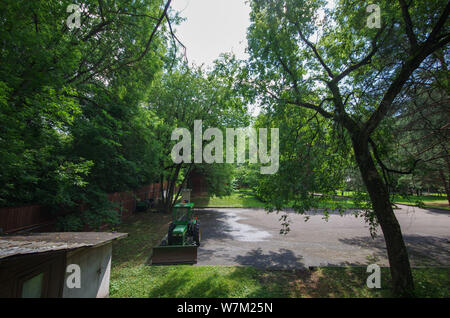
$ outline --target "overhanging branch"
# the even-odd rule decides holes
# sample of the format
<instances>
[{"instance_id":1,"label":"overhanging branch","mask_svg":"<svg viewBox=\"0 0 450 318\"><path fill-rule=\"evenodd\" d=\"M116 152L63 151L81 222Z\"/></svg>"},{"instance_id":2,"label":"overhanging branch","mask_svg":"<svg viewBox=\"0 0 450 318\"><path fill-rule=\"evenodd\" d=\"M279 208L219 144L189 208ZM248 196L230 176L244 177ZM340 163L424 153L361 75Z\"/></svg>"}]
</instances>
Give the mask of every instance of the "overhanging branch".
<instances>
[{"instance_id":1,"label":"overhanging branch","mask_svg":"<svg viewBox=\"0 0 450 318\"><path fill-rule=\"evenodd\" d=\"M371 138L369 138L369 142L372 148L374 156L376 160L382 169L383 170L387 172L406 175L407 174L411 174L414 170L417 164L422 159L416 159L410 169L406 171L402 171L394 169L388 168L383 162L380 157L378 153L377 148L374 142Z\"/></svg>"},{"instance_id":2,"label":"overhanging branch","mask_svg":"<svg viewBox=\"0 0 450 318\"><path fill-rule=\"evenodd\" d=\"M306 38L301 30L300 26L296 23L295 24L300 37L305 44L309 47L310 47L314 54L316 58L325 70L331 79L333 79L336 77L335 76L331 70L326 64L322 58L314 44L312 43L307 39Z\"/></svg>"},{"instance_id":3,"label":"overhanging branch","mask_svg":"<svg viewBox=\"0 0 450 318\"><path fill-rule=\"evenodd\" d=\"M370 63L372 58L376 53L379 49L380 45L377 44L379 38L385 29L384 25L377 33L373 40L372 39L371 46L372 48L369 54L357 63L354 64L350 66L345 70L334 78L332 81L336 83L338 82L348 75L352 72L356 70L365 65Z\"/></svg>"},{"instance_id":4,"label":"overhanging branch","mask_svg":"<svg viewBox=\"0 0 450 318\"><path fill-rule=\"evenodd\" d=\"M411 18L409 13L408 6L405 1L406 0L399 0L399 2L402 12L403 19L405 23L405 30L411 46L411 51L415 50L417 46L417 40L413 30L413 26Z\"/></svg>"}]
</instances>

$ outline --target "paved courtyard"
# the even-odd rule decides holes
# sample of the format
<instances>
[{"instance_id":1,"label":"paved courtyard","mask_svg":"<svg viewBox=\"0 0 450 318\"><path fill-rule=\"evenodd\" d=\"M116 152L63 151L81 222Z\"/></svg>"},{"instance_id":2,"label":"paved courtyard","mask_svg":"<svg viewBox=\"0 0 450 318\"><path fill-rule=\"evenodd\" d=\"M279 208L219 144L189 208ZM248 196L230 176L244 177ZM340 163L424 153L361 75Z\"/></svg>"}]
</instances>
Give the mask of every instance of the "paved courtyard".
<instances>
[{"instance_id":1,"label":"paved courtyard","mask_svg":"<svg viewBox=\"0 0 450 318\"><path fill-rule=\"evenodd\" d=\"M209 209L195 209L202 226L202 244L198 251L198 265L251 265L262 268L299 268L312 266L337 265L361 265L375 263L382 265L388 265L385 243L379 228L377 238L371 239L369 228L362 218L356 218L350 213L343 216L336 214L330 216L328 222L323 219L323 215L316 213L308 214L309 220L305 223L305 216L287 211L287 218L290 222L290 232L286 235L280 235L281 223L280 218L285 212L267 214L263 209L237 208L213 208ZM400 223L413 266L429 265L440 266L450 266L450 212L431 209L423 209L401 205L395 212Z\"/></svg>"}]
</instances>

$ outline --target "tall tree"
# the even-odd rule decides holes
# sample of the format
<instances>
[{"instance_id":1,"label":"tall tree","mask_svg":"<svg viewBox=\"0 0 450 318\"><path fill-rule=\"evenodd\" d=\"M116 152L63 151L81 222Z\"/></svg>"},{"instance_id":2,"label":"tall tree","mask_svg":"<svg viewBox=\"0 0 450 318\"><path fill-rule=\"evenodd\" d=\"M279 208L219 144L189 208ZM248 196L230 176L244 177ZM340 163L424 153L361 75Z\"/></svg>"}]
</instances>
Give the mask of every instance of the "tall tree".
<instances>
[{"instance_id":1,"label":"tall tree","mask_svg":"<svg viewBox=\"0 0 450 318\"><path fill-rule=\"evenodd\" d=\"M63 207L73 207L85 200L97 206L91 210L94 220L97 208L101 207L106 193L133 188L145 182L153 181L155 175L156 145L152 139L153 121L143 111L139 104L147 95L150 84L165 62L168 43L172 36L170 22L170 0L146 1L118 1L100 0L78 1L25 1L7 0L0 3L0 167L0 205L7 206L32 202L47 204L59 211Z\"/></svg>"},{"instance_id":2,"label":"tall tree","mask_svg":"<svg viewBox=\"0 0 450 318\"><path fill-rule=\"evenodd\" d=\"M422 1L382 1L379 6L381 14L380 27L370 28L376 25L376 11L370 15L366 10L369 5L368 1L339 0L333 8L325 8L326 1L298 0L252 0L251 23L248 34L250 59L249 68L256 78L254 85L265 98L275 99L282 105L293 105L310 110L344 128L351 142L354 156L370 198L375 216L382 229L386 243L394 291L399 294L410 295L414 288L408 255L403 239L401 229L391 206L388 189L379 170L374 154L379 146L376 142L379 127L388 119L394 116L406 93L409 83L434 52L447 49L450 38L448 19L450 11L450 3L443 0L430 2ZM317 19L320 11L323 19Z\"/></svg>"},{"instance_id":3,"label":"tall tree","mask_svg":"<svg viewBox=\"0 0 450 318\"><path fill-rule=\"evenodd\" d=\"M413 191L420 192L424 190L432 190L446 193L447 199L450 205L450 156L448 146L450 127L450 105L448 77L449 73L446 63L440 63L439 58L430 60L428 67L422 69L420 75L416 76L414 85L410 86L410 98L404 104L398 120L392 128L394 133L397 137L395 161L408 161L416 164L416 169L412 170L410 175L402 175L398 181L399 190L406 186Z\"/></svg>"},{"instance_id":4,"label":"tall tree","mask_svg":"<svg viewBox=\"0 0 450 318\"><path fill-rule=\"evenodd\" d=\"M160 174L160 181L167 181L168 185L166 190L162 194L162 203L165 210L170 211L179 197L180 192L176 190L176 186L182 187L186 185L187 178L195 165L193 155L190 162L174 163L171 157L172 147L179 141L171 141L172 132L177 128L186 128L191 132L192 154L194 150L194 124L196 120L202 120L203 132L209 127L221 129L247 126L248 122L245 102L238 90L234 89L232 77L223 74L232 75L234 71L230 69L233 64L234 57L224 56L216 65L212 71L206 72L200 68L190 67L184 64L179 65L174 71L163 74L161 79L153 84L148 100L148 109L160 120L156 134L159 141L164 145L159 164ZM203 168L204 171L208 171L213 167ZM202 145L206 144L206 140L202 140ZM222 187L215 187L218 191Z\"/></svg>"}]
</instances>

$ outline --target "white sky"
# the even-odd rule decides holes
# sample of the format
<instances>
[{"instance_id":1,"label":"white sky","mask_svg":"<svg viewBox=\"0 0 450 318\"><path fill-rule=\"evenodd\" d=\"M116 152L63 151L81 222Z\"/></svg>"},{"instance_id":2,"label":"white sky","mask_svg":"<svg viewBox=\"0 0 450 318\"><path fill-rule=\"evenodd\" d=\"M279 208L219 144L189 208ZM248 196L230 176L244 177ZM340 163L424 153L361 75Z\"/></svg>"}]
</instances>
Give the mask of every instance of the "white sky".
<instances>
[{"instance_id":1,"label":"white sky","mask_svg":"<svg viewBox=\"0 0 450 318\"><path fill-rule=\"evenodd\" d=\"M214 60L218 58L220 53L233 52L239 60L247 58L245 51L247 44L246 35L246 31L250 23L249 15L250 11L249 5L245 3L245 0L173 0L171 6L176 11L180 12L180 16L188 19L175 27L177 36L187 49L187 56L190 64L194 63L198 65L212 66Z\"/></svg>"}]
</instances>

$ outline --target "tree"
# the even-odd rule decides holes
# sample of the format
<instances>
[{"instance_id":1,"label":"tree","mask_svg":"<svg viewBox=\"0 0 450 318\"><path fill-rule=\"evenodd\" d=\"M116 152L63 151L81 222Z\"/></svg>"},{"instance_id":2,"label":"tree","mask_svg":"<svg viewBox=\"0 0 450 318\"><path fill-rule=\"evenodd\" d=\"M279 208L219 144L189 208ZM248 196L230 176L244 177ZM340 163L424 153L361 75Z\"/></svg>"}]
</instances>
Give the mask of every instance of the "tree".
<instances>
[{"instance_id":1,"label":"tree","mask_svg":"<svg viewBox=\"0 0 450 318\"><path fill-rule=\"evenodd\" d=\"M447 199L450 205L450 157L448 147L450 113L449 108L449 101L448 72L446 64L439 65L439 58L430 61L430 65L416 77L414 87L412 87L409 100L405 103L397 124L392 127L394 133L397 137L396 157L408 161L416 164L416 168L408 175L402 175L398 182L398 190L420 192L426 190L430 190L447 193Z\"/></svg>"},{"instance_id":2,"label":"tree","mask_svg":"<svg viewBox=\"0 0 450 318\"><path fill-rule=\"evenodd\" d=\"M214 195L220 197L231 195L233 190L233 186L232 182L233 180L235 167L234 164L222 163L212 163L210 164L199 164L195 165L191 172L195 172L203 176L205 179L208 191L208 195Z\"/></svg>"},{"instance_id":3,"label":"tree","mask_svg":"<svg viewBox=\"0 0 450 318\"><path fill-rule=\"evenodd\" d=\"M254 124L255 128L275 127L279 128L279 173L268 175L261 175L259 169L253 169L259 164L248 164L246 171L246 178L257 197L266 202L269 210L280 210L288 205L300 212L320 207L321 201L330 199L336 193L335 189L343 189L345 167L350 164L348 147L343 142L338 142L340 137L332 126L332 122L327 121L311 111L305 111L293 105L282 105L276 100L271 103L265 105L274 110L259 115ZM286 227L282 232L289 231ZM336 208L342 210L337 205Z\"/></svg>"},{"instance_id":4,"label":"tree","mask_svg":"<svg viewBox=\"0 0 450 318\"><path fill-rule=\"evenodd\" d=\"M0 191L0 205L5 206L30 203L48 204L57 212L65 209L74 209L82 202L90 203L90 211L77 214L77 218L95 220L110 219L116 212L109 207L105 211L106 193L131 189L154 180L157 145L152 137L154 121L143 110L139 103L147 96L149 85L165 63L168 41L174 37L170 23L170 0L117 2L113 1L21 1L10 0L0 3L0 131L0 182L4 185ZM79 27L71 27L75 7L79 8ZM78 226L81 222L70 222Z\"/></svg>"},{"instance_id":5,"label":"tree","mask_svg":"<svg viewBox=\"0 0 450 318\"><path fill-rule=\"evenodd\" d=\"M334 8L324 8L326 1L297 1L253 0L251 4L251 24L248 34L250 59L249 64L250 73L256 78L253 84L265 100L274 99L281 105L294 105L314 112L344 129L353 149L353 154L371 201L374 213L385 237L394 291L399 294L410 295L414 288L408 255L399 224L391 206L388 189L380 171L380 163L374 156L377 150L378 129L398 111L410 82L416 75L418 69L428 61L434 52L447 48L450 38L448 22L450 3L443 1L425 2L400 0L394 3L387 1L380 4L381 22L380 28L369 28L366 23L368 16L366 9L369 4L365 1L339 0ZM321 7L325 17L318 22L317 15Z\"/></svg>"},{"instance_id":6,"label":"tree","mask_svg":"<svg viewBox=\"0 0 450 318\"><path fill-rule=\"evenodd\" d=\"M156 132L156 138L163 144L159 165L160 174L159 178L160 182L167 181L167 189L162 189L161 194L163 209L169 213L178 199L180 194L181 188L185 186L190 172L196 167L200 169L199 165L209 165L208 163L198 164L192 158L190 163L183 162L179 163L174 163L171 157L172 148L179 141L172 141L171 136L173 131L178 128L186 128L193 134L195 120L202 120L203 131L210 127L221 129L246 126L248 122L244 100L240 95L238 90L233 89L233 81L228 77L222 76L222 74L232 72L229 65L233 65L234 57L225 56L217 62L216 68L209 72L205 72L200 68L194 67L190 68L184 64L178 65L176 69L163 74L160 80L154 82L148 98L147 107L159 120ZM223 174L223 169L217 165L201 168L211 176ZM212 190L217 190L217 194L223 193L223 188L214 183ZM202 140L203 145L207 143ZM179 190L175 191L178 185Z\"/></svg>"}]
</instances>

